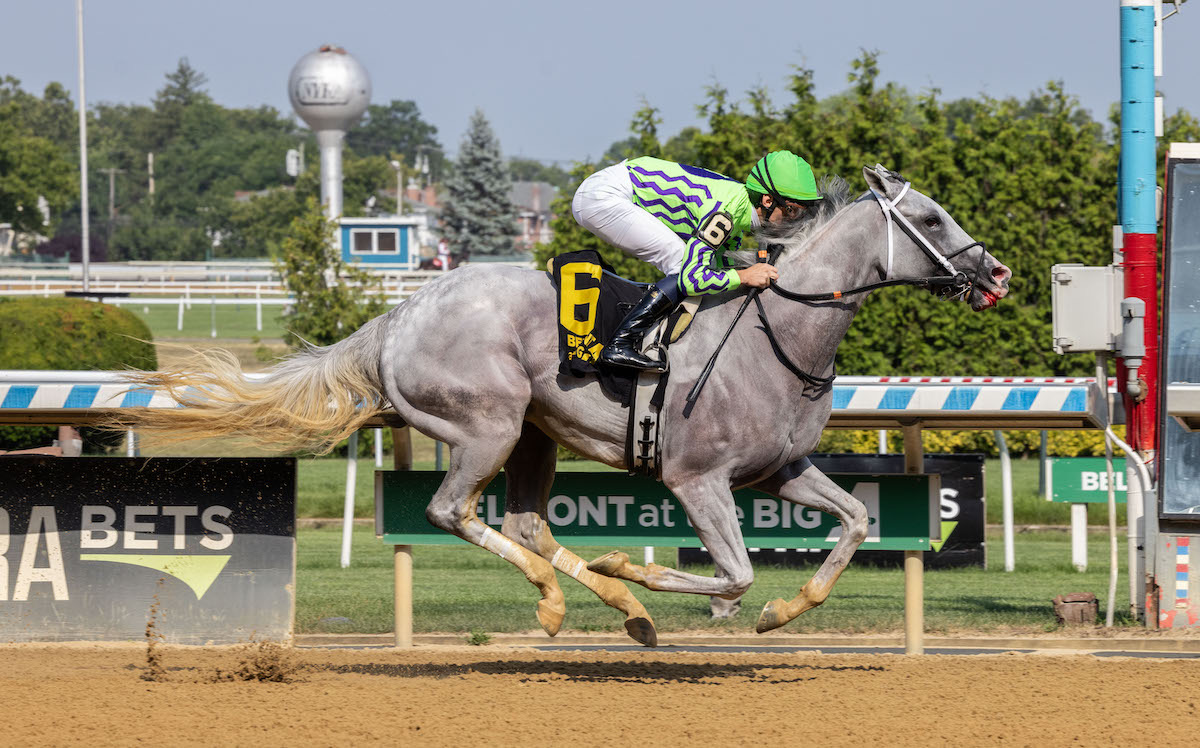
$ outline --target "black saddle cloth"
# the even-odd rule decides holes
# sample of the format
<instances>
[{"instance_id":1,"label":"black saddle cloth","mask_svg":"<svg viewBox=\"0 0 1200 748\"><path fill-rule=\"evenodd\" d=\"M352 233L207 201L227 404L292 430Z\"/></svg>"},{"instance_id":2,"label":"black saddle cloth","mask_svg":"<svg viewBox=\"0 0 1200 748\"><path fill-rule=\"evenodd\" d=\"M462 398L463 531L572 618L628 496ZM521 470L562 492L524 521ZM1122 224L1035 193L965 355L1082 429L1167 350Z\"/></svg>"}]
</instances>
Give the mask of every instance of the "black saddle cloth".
<instances>
[{"instance_id":1,"label":"black saddle cloth","mask_svg":"<svg viewBox=\"0 0 1200 748\"><path fill-rule=\"evenodd\" d=\"M597 363L601 348L608 343L624 318L645 292L649 285L627 280L617 275L611 266L594 250L581 250L554 256L552 263L553 280L558 292L558 325L561 374L581 378L594 376L608 394L627 406L637 378L637 370L602 366Z\"/></svg>"}]
</instances>

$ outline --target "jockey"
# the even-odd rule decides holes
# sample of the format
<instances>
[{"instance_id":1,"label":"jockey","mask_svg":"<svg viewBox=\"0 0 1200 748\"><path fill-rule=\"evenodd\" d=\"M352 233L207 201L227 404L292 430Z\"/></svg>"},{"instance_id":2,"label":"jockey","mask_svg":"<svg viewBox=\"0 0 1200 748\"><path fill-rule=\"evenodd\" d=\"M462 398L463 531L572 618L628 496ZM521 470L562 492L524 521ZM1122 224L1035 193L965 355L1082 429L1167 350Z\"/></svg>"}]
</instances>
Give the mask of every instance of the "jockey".
<instances>
[{"instance_id":1,"label":"jockey","mask_svg":"<svg viewBox=\"0 0 1200 748\"><path fill-rule=\"evenodd\" d=\"M640 353L642 337L686 296L727 292L741 285L763 288L779 276L774 266L761 262L742 269L721 269L724 252L739 249L742 235L764 224L798 220L820 197L810 164L789 151L776 151L757 161L744 184L712 171L650 157L627 160L594 173L581 184L573 197L572 214L578 223L603 240L629 254L650 263L668 276L651 287L624 319L611 341L603 349L599 359L602 364L645 370L664 370L664 365Z\"/></svg>"}]
</instances>

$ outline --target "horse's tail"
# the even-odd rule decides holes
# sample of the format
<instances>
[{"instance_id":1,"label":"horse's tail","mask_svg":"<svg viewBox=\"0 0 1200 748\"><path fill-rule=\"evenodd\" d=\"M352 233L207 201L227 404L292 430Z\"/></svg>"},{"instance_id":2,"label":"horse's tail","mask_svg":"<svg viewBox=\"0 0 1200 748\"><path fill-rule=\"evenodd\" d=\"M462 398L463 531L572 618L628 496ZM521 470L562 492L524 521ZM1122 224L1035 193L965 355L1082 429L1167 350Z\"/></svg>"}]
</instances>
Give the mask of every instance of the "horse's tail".
<instances>
[{"instance_id":1,"label":"horse's tail","mask_svg":"<svg viewBox=\"0 0 1200 748\"><path fill-rule=\"evenodd\" d=\"M159 372L130 372L123 378L137 390L165 392L183 407L123 409L111 426L146 433L154 443L171 443L217 437L240 437L259 446L278 451L310 450L323 455L377 414L384 404L379 367L383 337L378 327L386 317L376 317L343 341L325 347L309 346L271 367L263 378L247 378L234 356L224 351L197 352L183 365Z\"/></svg>"}]
</instances>

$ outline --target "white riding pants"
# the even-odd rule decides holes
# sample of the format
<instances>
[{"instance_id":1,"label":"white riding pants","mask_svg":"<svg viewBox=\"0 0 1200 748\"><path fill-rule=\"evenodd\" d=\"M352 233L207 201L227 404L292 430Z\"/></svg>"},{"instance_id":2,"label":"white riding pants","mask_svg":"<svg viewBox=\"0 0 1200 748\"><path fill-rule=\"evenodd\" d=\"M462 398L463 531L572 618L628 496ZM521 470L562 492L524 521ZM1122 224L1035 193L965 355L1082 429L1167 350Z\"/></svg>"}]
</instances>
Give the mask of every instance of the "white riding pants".
<instances>
[{"instance_id":1,"label":"white riding pants","mask_svg":"<svg viewBox=\"0 0 1200 748\"><path fill-rule=\"evenodd\" d=\"M633 187L626 164L622 161L599 171L586 178L577 190L572 201L572 215L579 224L604 241L637 258L652 264L665 274L678 273L686 252L685 242L673 231L644 209L633 203Z\"/></svg>"}]
</instances>

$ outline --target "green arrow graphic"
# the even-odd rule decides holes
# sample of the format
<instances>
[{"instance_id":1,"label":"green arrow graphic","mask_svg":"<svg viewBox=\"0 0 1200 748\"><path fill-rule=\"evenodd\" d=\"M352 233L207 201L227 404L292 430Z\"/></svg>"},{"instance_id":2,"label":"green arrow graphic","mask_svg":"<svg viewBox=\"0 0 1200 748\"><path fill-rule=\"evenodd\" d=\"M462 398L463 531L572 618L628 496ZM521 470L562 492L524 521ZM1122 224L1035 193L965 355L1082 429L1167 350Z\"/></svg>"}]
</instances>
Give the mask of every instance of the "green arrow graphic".
<instances>
[{"instance_id":1,"label":"green arrow graphic","mask_svg":"<svg viewBox=\"0 0 1200 748\"><path fill-rule=\"evenodd\" d=\"M180 579L194 591L198 600L202 598L232 556L226 555L145 555L123 554L80 554L80 561L101 561L141 566L157 570Z\"/></svg>"},{"instance_id":2,"label":"green arrow graphic","mask_svg":"<svg viewBox=\"0 0 1200 748\"><path fill-rule=\"evenodd\" d=\"M938 552L947 540L957 525L957 521L952 522L946 521L941 521L941 540L937 541L932 541L931 545L934 552Z\"/></svg>"}]
</instances>

